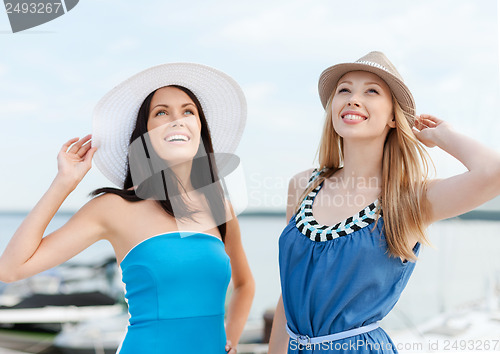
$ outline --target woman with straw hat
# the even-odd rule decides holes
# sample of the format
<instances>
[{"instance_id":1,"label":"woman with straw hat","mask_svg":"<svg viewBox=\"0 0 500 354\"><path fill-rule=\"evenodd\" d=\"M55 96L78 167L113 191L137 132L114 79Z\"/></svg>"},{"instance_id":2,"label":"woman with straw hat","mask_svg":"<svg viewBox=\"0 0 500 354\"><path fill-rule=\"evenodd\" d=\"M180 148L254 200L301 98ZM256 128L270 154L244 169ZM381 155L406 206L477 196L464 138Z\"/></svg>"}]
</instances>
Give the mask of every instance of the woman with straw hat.
<instances>
[{"instance_id":1,"label":"woman with straw hat","mask_svg":"<svg viewBox=\"0 0 500 354\"><path fill-rule=\"evenodd\" d=\"M58 173L49 189L19 227L0 259L0 281L9 282L28 277L62 263L99 240L106 239L112 244L122 272L130 314L129 327L118 353L236 353L236 346L249 312L254 292L254 283L242 245L238 222L224 189L223 176L233 170L239 160L233 155L244 128L246 116L246 101L240 87L231 77L210 67L188 63L175 63L156 66L133 76L113 89L100 100L94 112L92 144L90 135L81 139L75 138L65 143L58 155ZM93 156L97 166L118 188L101 188L92 193L95 197L73 215L65 225L43 238L46 227L62 203L90 169ZM227 286L231 277L234 287L224 329L224 309Z\"/></svg>"},{"instance_id":2,"label":"woman with straw hat","mask_svg":"<svg viewBox=\"0 0 500 354\"><path fill-rule=\"evenodd\" d=\"M398 349L378 323L396 304L412 273L422 243L428 243L425 233L427 226L436 221L464 213L500 194L500 154L453 130L449 124L431 115L416 115L413 96L392 64L382 52L371 52L353 63L339 64L326 69L319 78L319 93L326 115L319 151L319 167L298 174L290 180L287 211L288 224L281 234L279 242L279 258L282 294L275 313L269 353L395 353ZM427 156L424 147L438 146L464 164L470 171L445 179L427 179Z\"/></svg>"}]
</instances>

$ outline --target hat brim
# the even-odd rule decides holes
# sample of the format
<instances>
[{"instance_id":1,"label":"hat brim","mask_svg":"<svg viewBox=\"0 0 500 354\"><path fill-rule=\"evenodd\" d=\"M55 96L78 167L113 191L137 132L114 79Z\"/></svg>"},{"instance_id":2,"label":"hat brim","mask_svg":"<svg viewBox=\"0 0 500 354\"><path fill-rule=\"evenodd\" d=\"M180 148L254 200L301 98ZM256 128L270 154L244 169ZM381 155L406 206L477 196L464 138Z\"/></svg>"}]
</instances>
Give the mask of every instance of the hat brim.
<instances>
[{"instance_id":1,"label":"hat brim","mask_svg":"<svg viewBox=\"0 0 500 354\"><path fill-rule=\"evenodd\" d=\"M98 148L94 156L94 161L99 170L112 182L122 188L126 177L128 149L131 135L135 127L139 109L145 98L152 92L164 86L175 85L183 86L193 92L200 102L210 130L214 152L225 153L234 153L240 140L246 121L246 115L247 109L245 97L241 88L230 76L218 70L204 65L192 63L169 63L147 69L131 77L115 87L104 96L97 104L93 112L92 145Z\"/></svg>"},{"instance_id":2,"label":"hat brim","mask_svg":"<svg viewBox=\"0 0 500 354\"><path fill-rule=\"evenodd\" d=\"M347 73L353 71L364 71L372 73L380 77L389 87L394 94L404 112L406 113L411 126L414 124L415 110L415 102L411 93L407 86L398 78L383 69L370 65L359 63L342 63L330 67L324 70L320 76L318 87L320 97L322 105L326 109L327 104L340 78Z\"/></svg>"}]
</instances>

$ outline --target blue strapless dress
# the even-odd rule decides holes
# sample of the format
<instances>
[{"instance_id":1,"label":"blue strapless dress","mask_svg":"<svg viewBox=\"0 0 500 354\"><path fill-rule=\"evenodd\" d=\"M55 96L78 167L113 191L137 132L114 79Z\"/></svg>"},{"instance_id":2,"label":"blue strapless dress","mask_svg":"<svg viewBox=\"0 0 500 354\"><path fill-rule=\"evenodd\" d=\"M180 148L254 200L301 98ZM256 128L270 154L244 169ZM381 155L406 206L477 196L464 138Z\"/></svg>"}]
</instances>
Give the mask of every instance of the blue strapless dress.
<instances>
[{"instance_id":1,"label":"blue strapless dress","mask_svg":"<svg viewBox=\"0 0 500 354\"><path fill-rule=\"evenodd\" d=\"M227 288L231 275L230 261L222 241L213 235L183 231L165 233L146 239L130 250L121 263L122 279L126 287L125 297L128 302L130 317L126 335L117 353L124 354L136 354L140 353L155 354L177 353L190 354L200 353L209 354L225 354L226 335L224 325L224 307Z\"/></svg>"}]
</instances>

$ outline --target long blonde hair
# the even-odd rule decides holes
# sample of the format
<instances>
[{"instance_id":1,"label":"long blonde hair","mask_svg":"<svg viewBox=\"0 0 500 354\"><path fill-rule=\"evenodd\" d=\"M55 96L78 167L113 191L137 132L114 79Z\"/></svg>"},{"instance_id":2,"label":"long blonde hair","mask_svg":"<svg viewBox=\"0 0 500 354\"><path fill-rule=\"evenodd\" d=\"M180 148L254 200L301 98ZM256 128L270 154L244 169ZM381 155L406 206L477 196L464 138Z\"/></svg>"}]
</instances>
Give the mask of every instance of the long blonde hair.
<instances>
[{"instance_id":1,"label":"long blonde hair","mask_svg":"<svg viewBox=\"0 0 500 354\"><path fill-rule=\"evenodd\" d=\"M409 235L413 235L420 243L430 244L426 236L425 223L430 211L430 207L425 196L425 192L428 179L430 158L423 146L415 137L410 123L415 119L402 109L394 94L392 94L393 108L396 126L388 132L383 148L382 171L382 189L380 199L384 217L384 225L387 243L390 255L410 260L416 260L417 258L407 241ZM302 201L309 193L326 179L331 176L343 166L344 153L343 148L343 138L336 133L332 121L332 111L331 107L335 91L334 89L326 107L326 116L319 148L319 168L321 172L311 185L303 192L295 209L295 213L299 209ZM378 212L377 221L380 215Z\"/></svg>"}]
</instances>

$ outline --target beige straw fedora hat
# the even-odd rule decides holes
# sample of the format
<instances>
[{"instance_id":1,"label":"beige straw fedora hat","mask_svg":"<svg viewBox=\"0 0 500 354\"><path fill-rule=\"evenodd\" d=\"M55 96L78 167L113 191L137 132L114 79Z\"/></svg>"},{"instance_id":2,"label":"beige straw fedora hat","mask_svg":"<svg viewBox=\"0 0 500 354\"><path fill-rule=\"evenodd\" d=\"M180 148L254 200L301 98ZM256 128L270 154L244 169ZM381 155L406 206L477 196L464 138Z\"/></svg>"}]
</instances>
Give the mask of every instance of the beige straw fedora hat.
<instances>
[{"instance_id":1,"label":"beige straw fedora hat","mask_svg":"<svg viewBox=\"0 0 500 354\"><path fill-rule=\"evenodd\" d=\"M208 124L215 153L227 153L232 154L236 150L245 126L247 109L245 97L242 90L235 80L226 74L208 66L192 63L169 63L147 69L131 77L108 92L97 104L93 112L92 145L98 147L94 157L95 166L112 182L122 188L126 177L128 152L131 135L134 129L139 109L145 98L152 92L161 87L172 85L182 86L193 92L200 102Z\"/></svg>"},{"instance_id":2,"label":"beige straw fedora hat","mask_svg":"<svg viewBox=\"0 0 500 354\"><path fill-rule=\"evenodd\" d=\"M408 87L404 84L403 79L395 67L382 52L373 51L352 63L343 63L332 66L323 71L320 76L318 86L320 98L323 106L325 108L340 78L345 74L352 71L366 71L375 74L385 81L392 91L404 112L410 126L414 126L415 112L415 101Z\"/></svg>"}]
</instances>

